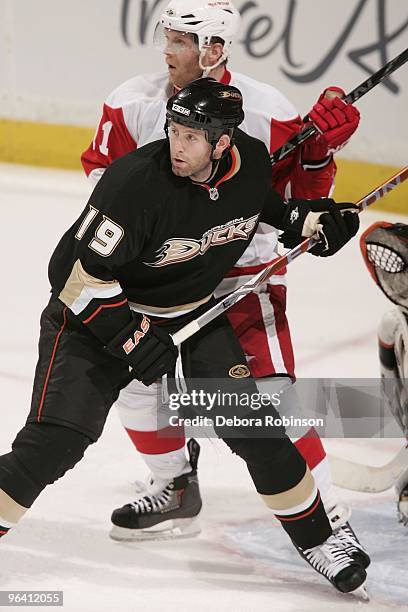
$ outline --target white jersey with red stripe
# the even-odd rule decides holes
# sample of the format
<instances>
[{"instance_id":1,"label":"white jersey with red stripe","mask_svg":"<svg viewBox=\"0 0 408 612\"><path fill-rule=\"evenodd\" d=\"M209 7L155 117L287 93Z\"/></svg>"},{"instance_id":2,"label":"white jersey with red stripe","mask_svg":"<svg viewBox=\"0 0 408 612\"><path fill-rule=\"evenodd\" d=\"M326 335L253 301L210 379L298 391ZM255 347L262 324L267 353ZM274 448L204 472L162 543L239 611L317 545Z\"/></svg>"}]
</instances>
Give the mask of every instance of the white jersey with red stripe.
<instances>
[{"instance_id":1,"label":"white jersey with red stripe","mask_svg":"<svg viewBox=\"0 0 408 612\"><path fill-rule=\"evenodd\" d=\"M92 183L96 184L107 166L116 159L137 148L159 139L163 138L167 100L175 92L166 72L136 76L122 84L109 95L103 107L103 112L93 141L81 157L83 166ZM302 121L294 106L276 88L242 74L225 70L222 83L235 85L243 93L245 119L240 129L263 141L271 153L302 129ZM289 332L285 315L285 301L279 293L278 299L269 303L267 313L260 297L257 312L252 311L249 315L263 318L268 339L264 357L260 355L254 374L260 376L276 373L288 373L293 375L293 357ZM273 167L272 180L275 188L283 197L304 198L315 198L327 196L331 190L335 173L335 165L332 160L323 168L312 170L302 168L300 152L298 151ZM278 234L276 229L261 222L254 238L241 258L217 289L216 295L223 295L235 289L266 266L278 256ZM268 281L269 291L276 286L286 285L285 270ZM247 300L242 300L240 309L244 308ZM271 323L272 319L280 324Z\"/></svg>"}]
</instances>

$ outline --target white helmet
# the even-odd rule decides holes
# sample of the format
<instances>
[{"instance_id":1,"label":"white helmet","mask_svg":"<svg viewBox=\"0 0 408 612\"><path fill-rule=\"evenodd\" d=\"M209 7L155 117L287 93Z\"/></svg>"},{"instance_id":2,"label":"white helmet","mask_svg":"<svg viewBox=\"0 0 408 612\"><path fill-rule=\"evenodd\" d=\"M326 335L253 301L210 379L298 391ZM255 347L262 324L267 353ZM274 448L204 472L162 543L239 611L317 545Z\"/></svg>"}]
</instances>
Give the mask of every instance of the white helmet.
<instances>
[{"instance_id":1,"label":"white helmet","mask_svg":"<svg viewBox=\"0 0 408 612\"><path fill-rule=\"evenodd\" d=\"M204 72L209 72L202 66L201 61L210 43L212 37L219 37L224 41L223 54L215 66L210 66L211 70L218 66L228 57L232 43L239 30L240 22L240 14L230 0L171 0L161 16L156 29L164 30L168 29L197 35L200 58L200 66Z\"/></svg>"}]
</instances>

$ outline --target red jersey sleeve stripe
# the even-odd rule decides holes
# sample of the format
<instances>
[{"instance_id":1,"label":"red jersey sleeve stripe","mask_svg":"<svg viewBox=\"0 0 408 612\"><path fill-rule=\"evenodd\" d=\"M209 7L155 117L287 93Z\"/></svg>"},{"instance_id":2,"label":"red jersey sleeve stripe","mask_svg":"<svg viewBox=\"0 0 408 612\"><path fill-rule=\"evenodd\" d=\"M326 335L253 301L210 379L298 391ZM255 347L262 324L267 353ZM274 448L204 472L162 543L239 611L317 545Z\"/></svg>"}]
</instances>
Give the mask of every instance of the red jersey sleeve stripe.
<instances>
[{"instance_id":1,"label":"red jersey sleeve stripe","mask_svg":"<svg viewBox=\"0 0 408 612\"><path fill-rule=\"evenodd\" d=\"M103 304L98 307L88 318L83 321L83 324L87 324L89 323L104 309L112 308L116 308L125 305L128 301L129 300L125 299L120 302L111 304Z\"/></svg>"}]
</instances>

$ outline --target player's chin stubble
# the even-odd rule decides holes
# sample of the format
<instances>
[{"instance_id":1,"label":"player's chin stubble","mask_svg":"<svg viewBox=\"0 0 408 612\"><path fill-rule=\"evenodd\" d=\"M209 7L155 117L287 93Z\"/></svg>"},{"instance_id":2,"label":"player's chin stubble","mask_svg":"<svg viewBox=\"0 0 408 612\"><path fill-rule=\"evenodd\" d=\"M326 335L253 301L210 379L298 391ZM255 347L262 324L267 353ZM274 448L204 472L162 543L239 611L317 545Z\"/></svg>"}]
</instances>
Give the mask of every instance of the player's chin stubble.
<instances>
[{"instance_id":1,"label":"player's chin stubble","mask_svg":"<svg viewBox=\"0 0 408 612\"><path fill-rule=\"evenodd\" d=\"M172 170L174 175L181 177L186 177L190 176L191 173L189 169L183 169L175 167L172 163Z\"/></svg>"}]
</instances>

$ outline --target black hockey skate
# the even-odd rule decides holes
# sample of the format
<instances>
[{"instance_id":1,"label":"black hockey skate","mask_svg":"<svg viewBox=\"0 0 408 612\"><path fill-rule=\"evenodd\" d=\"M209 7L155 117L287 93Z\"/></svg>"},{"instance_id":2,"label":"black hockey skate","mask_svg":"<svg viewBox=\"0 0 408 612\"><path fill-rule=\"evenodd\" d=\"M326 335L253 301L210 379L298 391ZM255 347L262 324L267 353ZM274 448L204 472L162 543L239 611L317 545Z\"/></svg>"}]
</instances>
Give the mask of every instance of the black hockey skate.
<instances>
[{"instance_id":1,"label":"black hockey skate","mask_svg":"<svg viewBox=\"0 0 408 612\"><path fill-rule=\"evenodd\" d=\"M194 439L190 439L188 443L189 458L192 471L177 477L170 481L158 491L144 496L114 511L111 517L113 527L110 533L110 538L121 541L167 539L196 536L200 532L200 527L196 518L200 511L202 506L197 474L197 466L200 449L199 445Z\"/></svg>"},{"instance_id":2,"label":"black hockey skate","mask_svg":"<svg viewBox=\"0 0 408 612\"><path fill-rule=\"evenodd\" d=\"M339 545L345 550L352 559L358 563L365 569L370 565L371 560L367 552L361 544L355 533L351 527L348 521L351 515L351 510L347 505L336 504L327 514L330 521L333 532L337 537Z\"/></svg>"},{"instance_id":3,"label":"black hockey skate","mask_svg":"<svg viewBox=\"0 0 408 612\"><path fill-rule=\"evenodd\" d=\"M323 544L309 549L304 550L295 545L300 554L311 566L314 569L323 576L339 591L343 593L352 593L365 599L369 599L364 587L367 576L365 570L360 563L353 560L346 552L340 539L333 533Z\"/></svg>"}]
</instances>

